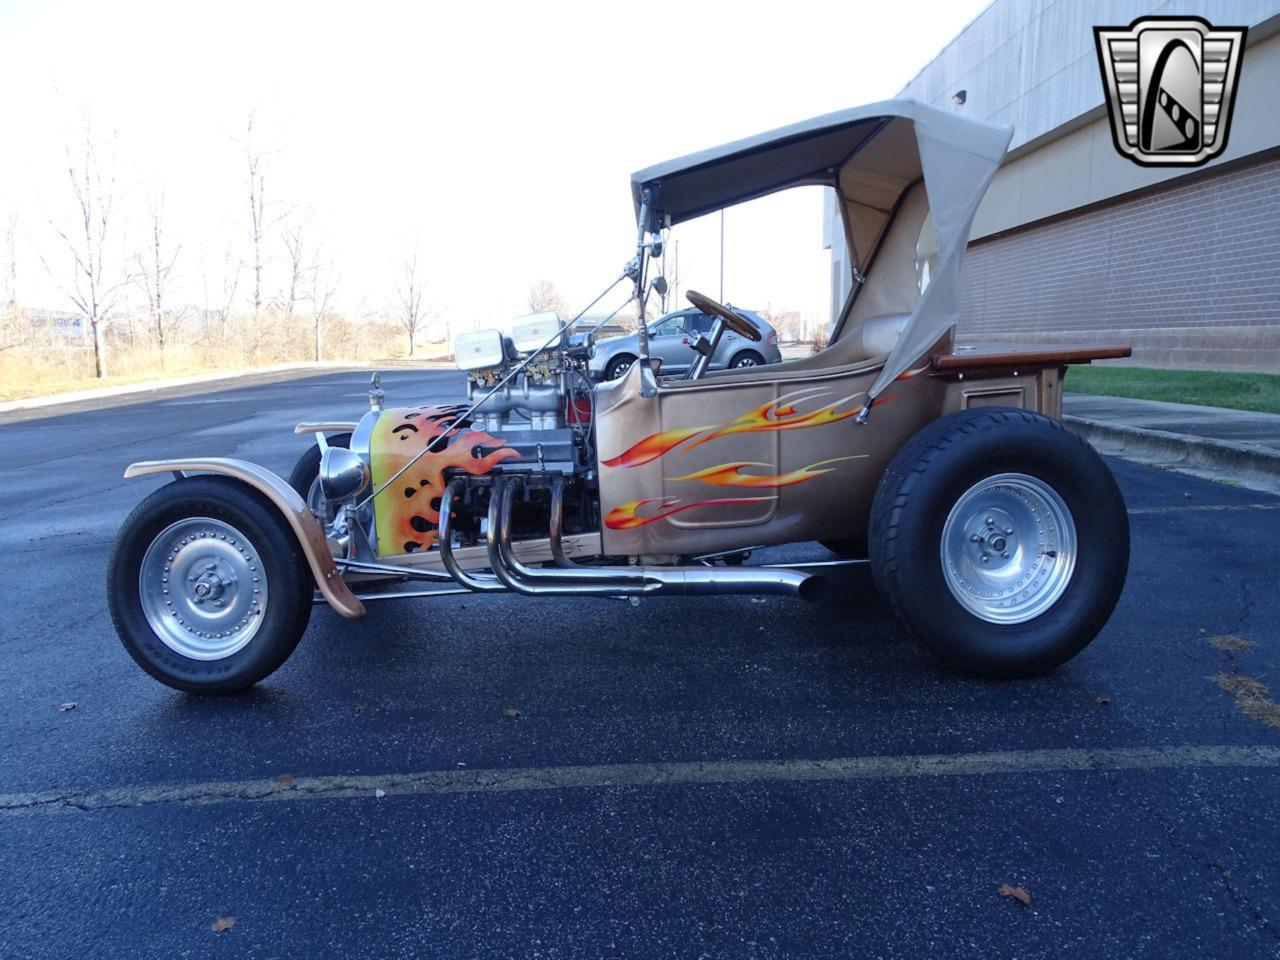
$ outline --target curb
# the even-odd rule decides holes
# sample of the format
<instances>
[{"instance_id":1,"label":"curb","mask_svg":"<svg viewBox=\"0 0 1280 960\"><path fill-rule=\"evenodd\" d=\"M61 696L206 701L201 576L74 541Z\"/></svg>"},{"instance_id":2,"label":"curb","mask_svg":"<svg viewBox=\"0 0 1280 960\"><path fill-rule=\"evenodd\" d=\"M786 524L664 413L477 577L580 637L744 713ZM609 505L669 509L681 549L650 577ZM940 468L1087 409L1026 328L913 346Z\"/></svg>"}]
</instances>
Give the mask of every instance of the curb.
<instances>
[{"instance_id":1,"label":"curb","mask_svg":"<svg viewBox=\"0 0 1280 960\"><path fill-rule=\"evenodd\" d=\"M1246 446L1225 441L1158 430L1106 423L1073 416L1062 416L1062 422L1102 453L1146 464L1217 479L1229 479L1251 489L1280 495L1280 451L1258 446Z\"/></svg>"},{"instance_id":2,"label":"curb","mask_svg":"<svg viewBox=\"0 0 1280 960\"><path fill-rule=\"evenodd\" d=\"M328 361L281 364L231 371L222 371L177 378L141 382L0 402L0 414L19 412L46 407L153 392L171 388L234 380L254 376L307 371L398 369L407 367L433 369L444 367L452 369L452 364L433 360L390 360L386 361Z\"/></svg>"}]
</instances>

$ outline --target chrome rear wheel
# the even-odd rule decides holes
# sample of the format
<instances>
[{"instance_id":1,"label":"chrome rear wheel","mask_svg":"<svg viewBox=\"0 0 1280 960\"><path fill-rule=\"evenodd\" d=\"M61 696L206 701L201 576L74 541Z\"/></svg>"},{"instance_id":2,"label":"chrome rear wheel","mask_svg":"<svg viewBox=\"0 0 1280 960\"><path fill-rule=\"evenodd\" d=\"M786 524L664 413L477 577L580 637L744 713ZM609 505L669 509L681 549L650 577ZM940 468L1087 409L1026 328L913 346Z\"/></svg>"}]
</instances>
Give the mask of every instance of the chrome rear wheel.
<instances>
[{"instance_id":1,"label":"chrome rear wheel","mask_svg":"<svg viewBox=\"0 0 1280 960\"><path fill-rule=\"evenodd\" d=\"M1071 579L1077 556L1077 531L1070 512L1062 497L1045 482L1028 474L1004 473L981 480L962 494L948 515L941 536L941 556L945 581L955 599L969 612L989 623L1014 624L1026 622L1046 612L1061 598Z\"/></svg>"},{"instance_id":2,"label":"chrome rear wheel","mask_svg":"<svg viewBox=\"0 0 1280 960\"><path fill-rule=\"evenodd\" d=\"M871 570L878 589L910 632L930 651L962 669L992 677L1028 676L1054 668L1082 651L1103 627L1119 599L1127 571L1129 546L1128 512L1114 478L1095 450L1056 420L1022 409L988 407L958 411L930 423L903 445L885 471L873 502L869 535Z\"/></svg>"}]
</instances>

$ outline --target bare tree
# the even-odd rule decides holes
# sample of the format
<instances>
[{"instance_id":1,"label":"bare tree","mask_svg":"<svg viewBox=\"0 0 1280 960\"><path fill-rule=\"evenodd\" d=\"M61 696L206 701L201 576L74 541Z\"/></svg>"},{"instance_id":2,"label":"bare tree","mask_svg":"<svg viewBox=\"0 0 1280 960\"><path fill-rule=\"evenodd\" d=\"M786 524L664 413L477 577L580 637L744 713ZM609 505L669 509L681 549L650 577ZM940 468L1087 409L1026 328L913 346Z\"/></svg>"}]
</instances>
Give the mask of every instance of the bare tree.
<instances>
[{"instance_id":1,"label":"bare tree","mask_svg":"<svg viewBox=\"0 0 1280 960\"><path fill-rule=\"evenodd\" d=\"M306 269L304 263L305 239L305 224L300 219L285 230L282 237L288 260L289 272L288 281L283 300L283 306L286 324L293 317L297 304L303 293L304 274Z\"/></svg>"},{"instance_id":2,"label":"bare tree","mask_svg":"<svg viewBox=\"0 0 1280 960\"><path fill-rule=\"evenodd\" d=\"M561 314L567 313L566 305L555 284L551 281L543 279L537 281L531 285L527 299L527 304L531 313L551 311Z\"/></svg>"},{"instance_id":3,"label":"bare tree","mask_svg":"<svg viewBox=\"0 0 1280 960\"><path fill-rule=\"evenodd\" d=\"M245 149L252 247L253 286L252 301L255 326L260 321L262 305L263 243L266 230L266 202L265 179L266 162L265 153L254 141L255 114L250 113L246 130Z\"/></svg>"},{"instance_id":4,"label":"bare tree","mask_svg":"<svg viewBox=\"0 0 1280 960\"><path fill-rule=\"evenodd\" d=\"M67 149L67 169L76 205L74 225L66 230L50 219L50 224L71 255L73 270L71 282L62 284L64 293L89 326L93 338L95 374L99 379L107 376L105 328L121 284L119 279L107 275L106 250L110 234L115 181L113 163L108 163L105 172L99 162L90 122L86 119L84 128L83 157L78 168Z\"/></svg>"},{"instance_id":5,"label":"bare tree","mask_svg":"<svg viewBox=\"0 0 1280 960\"><path fill-rule=\"evenodd\" d=\"M225 249L221 283L221 290L216 301L211 299L207 267L204 273L204 302L203 318L206 324L211 317L219 324L219 341L226 342L226 329L238 290L243 262L233 258L230 245Z\"/></svg>"},{"instance_id":6,"label":"bare tree","mask_svg":"<svg viewBox=\"0 0 1280 960\"><path fill-rule=\"evenodd\" d=\"M164 235L164 220L165 198L162 192L158 197L151 197L148 201L148 245L146 250L136 255L135 260L137 271L135 280L146 297L148 313L160 352L162 369L165 364L165 348L166 344L165 313L171 277L180 247L168 247Z\"/></svg>"},{"instance_id":7,"label":"bare tree","mask_svg":"<svg viewBox=\"0 0 1280 960\"><path fill-rule=\"evenodd\" d=\"M5 304L10 315L16 313L17 305L17 256L16 237L18 225L18 217L17 213L11 213L8 219L5 236L5 268L6 290Z\"/></svg>"},{"instance_id":8,"label":"bare tree","mask_svg":"<svg viewBox=\"0 0 1280 960\"><path fill-rule=\"evenodd\" d=\"M419 250L415 247L411 253L406 254L397 272L395 285L400 305L399 320L408 333L410 358L414 352L417 333L423 323L422 300L425 284L419 265Z\"/></svg>"},{"instance_id":9,"label":"bare tree","mask_svg":"<svg viewBox=\"0 0 1280 960\"><path fill-rule=\"evenodd\" d=\"M313 265L310 272L308 298L310 302L314 324L315 344L315 359L318 363L322 358L322 325L329 312L340 281L340 276L335 272L331 261L324 266L317 260Z\"/></svg>"},{"instance_id":10,"label":"bare tree","mask_svg":"<svg viewBox=\"0 0 1280 960\"><path fill-rule=\"evenodd\" d=\"M679 304L680 273L679 268L679 241L675 240L668 243L664 248L664 253L661 259L662 265L662 274L667 282L667 292L662 298L662 313L668 312L671 303ZM671 261L669 264L667 259L668 247L671 254Z\"/></svg>"}]
</instances>

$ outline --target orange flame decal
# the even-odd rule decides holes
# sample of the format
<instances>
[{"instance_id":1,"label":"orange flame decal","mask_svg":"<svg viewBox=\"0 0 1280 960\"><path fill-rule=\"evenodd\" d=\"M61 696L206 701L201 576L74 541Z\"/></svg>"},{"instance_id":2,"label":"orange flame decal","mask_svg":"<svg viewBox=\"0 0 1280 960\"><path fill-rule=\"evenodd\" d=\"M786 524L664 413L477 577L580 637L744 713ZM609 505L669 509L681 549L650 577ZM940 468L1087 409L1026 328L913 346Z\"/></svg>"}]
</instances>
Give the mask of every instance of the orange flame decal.
<instances>
[{"instance_id":1,"label":"orange flame decal","mask_svg":"<svg viewBox=\"0 0 1280 960\"><path fill-rule=\"evenodd\" d=\"M606 467L638 467L656 460L691 438L705 434L684 448L686 452L720 437L741 433L774 432L820 426L851 418L859 412L861 405L842 411L840 406L865 393L859 392L808 412L798 413L796 404L823 396L828 392L821 389L806 389L785 395L719 426L679 428L660 432L646 437L616 457L603 461ZM881 402L887 402L891 398L881 398Z\"/></svg>"},{"instance_id":2,"label":"orange flame decal","mask_svg":"<svg viewBox=\"0 0 1280 960\"><path fill-rule=\"evenodd\" d=\"M703 507L756 503L776 499L772 497L741 497L739 498L716 498L685 503L675 498L650 498L626 502L611 510L605 517L605 525L611 530L629 530L664 519L686 510ZM640 508L652 503L660 503L657 513L643 517L639 515Z\"/></svg>"},{"instance_id":3,"label":"orange flame decal","mask_svg":"<svg viewBox=\"0 0 1280 960\"><path fill-rule=\"evenodd\" d=\"M423 456L374 501L379 555L397 554L429 549L437 541L438 505L445 486L444 472L449 469L460 469L474 476L484 475L503 460L520 457L518 451L504 447L501 440L477 429L451 433L439 448ZM381 415L370 438L371 479L375 489L384 483L444 431L444 425L465 408L449 406L387 410ZM472 453L480 446L489 451L476 458Z\"/></svg>"},{"instance_id":4,"label":"orange flame decal","mask_svg":"<svg viewBox=\"0 0 1280 960\"><path fill-rule=\"evenodd\" d=\"M797 404L825 395L826 391L808 389L789 394L756 408L721 426L684 448L685 453L715 439L740 433L776 432L814 427L837 422L853 417L860 411L861 405L845 410L838 409L844 404L863 394L859 392L808 412L798 412Z\"/></svg>"},{"instance_id":5,"label":"orange flame decal","mask_svg":"<svg viewBox=\"0 0 1280 960\"><path fill-rule=\"evenodd\" d=\"M770 464L754 462L736 462L709 467L684 476L668 478L672 481L698 481L717 486L756 488L780 488L796 485L833 471L835 467L826 467L826 465L853 459L865 458L867 454L825 460L781 474L755 475L743 473L745 469L752 466L766 467Z\"/></svg>"},{"instance_id":6,"label":"orange flame decal","mask_svg":"<svg viewBox=\"0 0 1280 960\"><path fill-rule=\"evenodd\" d=\"M649 463L665 454L684 441L704 431L707 427L693 427L659 432L643 439L616 457L602 462L609 467L636 467Z\"/></svg>"}]
</instances>

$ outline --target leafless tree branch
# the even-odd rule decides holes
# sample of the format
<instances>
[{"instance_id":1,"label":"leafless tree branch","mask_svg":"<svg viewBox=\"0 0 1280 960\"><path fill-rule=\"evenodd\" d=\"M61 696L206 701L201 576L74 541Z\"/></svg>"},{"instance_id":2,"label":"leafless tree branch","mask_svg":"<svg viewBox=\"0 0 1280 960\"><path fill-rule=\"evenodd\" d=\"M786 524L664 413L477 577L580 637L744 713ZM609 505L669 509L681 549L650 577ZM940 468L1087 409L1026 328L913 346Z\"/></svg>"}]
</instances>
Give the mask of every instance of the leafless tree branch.
<instances>
[{"instance_id":1,"label":"leafless tree branch","mask_svg":"<svg viewBox=\"0 0 1280 960\"><path fill-rule=\"evenodd\" d=\"M395 276L395 285L400 307L399 319L408 334L410 358L414 353L417 334L423 322L422 301L425 285L419 266L420 255L416 245L411 252L406 254L399 266Z\"/></svg>"}]
</instances>

